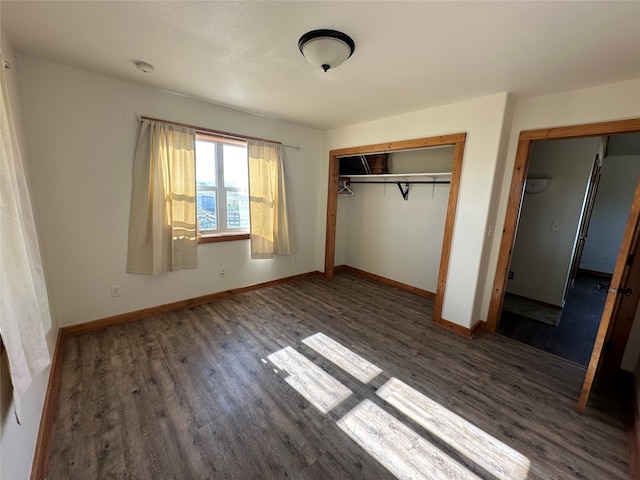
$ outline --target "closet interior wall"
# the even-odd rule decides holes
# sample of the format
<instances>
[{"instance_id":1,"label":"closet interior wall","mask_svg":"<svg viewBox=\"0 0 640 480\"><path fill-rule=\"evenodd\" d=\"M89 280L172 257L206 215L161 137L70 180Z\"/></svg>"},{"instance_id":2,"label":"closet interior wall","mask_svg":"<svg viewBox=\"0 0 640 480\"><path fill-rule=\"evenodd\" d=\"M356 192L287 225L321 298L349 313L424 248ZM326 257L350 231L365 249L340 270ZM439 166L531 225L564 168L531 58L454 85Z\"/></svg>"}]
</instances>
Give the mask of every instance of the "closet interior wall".
<instances>
[{"instance_id":1,"label":"closet interior wall","mask_svg":"<svg viewBox=\"0 0 640 480\"><path fill-rule=\"evenodd\" d=\"M390 182L386 184L348 184L353 196L338 196L336 236L336 265L346 265L432 293L436 292L449 194L449 183L428 184L424 183L411 183L406 201L396 185L396 180L406 189L403 177L387 177L383 175L378 178L367 177L365 181ZM454 158L454 146L446 146L389 153L388 172L394 174L439 173L451 172ZM409 177L417 182L429 181L431 177ZM361 180L354 174L350 179L356 181ZM448 181L449 177L440 180Z\"/></svg>"}]
</instances>

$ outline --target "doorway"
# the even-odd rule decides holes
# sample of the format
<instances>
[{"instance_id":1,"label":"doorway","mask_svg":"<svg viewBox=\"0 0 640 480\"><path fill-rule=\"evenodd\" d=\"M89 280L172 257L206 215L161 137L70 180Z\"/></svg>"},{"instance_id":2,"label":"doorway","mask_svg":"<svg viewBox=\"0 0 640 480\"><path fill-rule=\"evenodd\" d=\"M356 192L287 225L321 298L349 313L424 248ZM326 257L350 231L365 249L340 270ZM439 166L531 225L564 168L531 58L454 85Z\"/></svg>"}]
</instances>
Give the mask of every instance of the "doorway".
<instances>
[{"instance_id":1,"label":"doorway","mask_svg":"<svg viewBox=\"0 0 640 480\"><path fill-rule=\"evenodd\" d=\"M619 121L521 132L517 152L499 255L486 328L490 332L495 333L498 328L508 276L509 269L518 226L530 156L534 142L540 140L570 139L640 132L640 119ZM590 386L600 360L605 339L610 326L615 323L615 315L618 294L624 285L616 285L608 290L605 311L600 322L584 385ZM639 212L637 206L640 193L636 188L632 212L626 225L624 237L615 266L613 281L619 281L628 278L622 274L630 268L632 256L627 258L635 244L632 245L633 233L637 226ZM579 410L584 409L588 395L588 390L581 395ZM624 350L628 334L627 330L624 342L620 342L615 348Z\"/></svg>"},{"instance_id":2,"label":"doorway","mask_svg":"<svg viewBox=\"0 0 640 480\"><path fill-rule=\"evenodd\" d=\"M497 333L587 367L590 358L625 226L634 196L636 181L640 176L640 134L623 134L604 138L596 137L533 142L524 196L510 269L505 296ZM605 144L611 147L605 157ZM627 142L627 149L617 146Z\"/></svg>"}]
</instances>

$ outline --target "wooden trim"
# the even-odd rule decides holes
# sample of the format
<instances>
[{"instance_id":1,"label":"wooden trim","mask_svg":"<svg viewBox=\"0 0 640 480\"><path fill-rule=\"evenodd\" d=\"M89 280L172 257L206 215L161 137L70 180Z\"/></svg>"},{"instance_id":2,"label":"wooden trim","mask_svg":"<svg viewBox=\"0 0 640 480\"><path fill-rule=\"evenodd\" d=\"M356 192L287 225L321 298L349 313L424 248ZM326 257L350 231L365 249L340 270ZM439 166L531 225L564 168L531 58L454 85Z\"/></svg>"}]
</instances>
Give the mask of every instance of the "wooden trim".
<instances>
[{"instance_id":1,"label":"wooden trim","mask_svg":"<svg viewBox=\"0 0 640 480\"><path fill-rule=\"evenodd\" d=\"M339 168L339 160L332 152L329 159L327 199L326 229L325 238L325 263L324 272L325 278L330 279L333 277L334 271L336 239L336 228L337 216L338 194Z\"/></svg>"},{"instance_id":2,"label":"wooden trim","mask_svg":"<svg viewBox=\"0 0 640 480\"><path fill-rule=\"evenodd\" d=\"M334 272L336 273L340 272L345 271L347 270L347 266L345 265L334 266Z\"/></svg>"},{"instance_id":3,"label":"wooden trim","mask_svg":"<svg viewBox=\"0 0 640 480\"><path fill-rule=\"evenodd\" d=\"M198 244L202 244L224 242L231 241L246 240L250 240L250 233L244 234L224 234L206 235L202 235L198 237Z\"/></svg>"},{"instance_id":4,"label":"wooden trim","mask_svg":"<svg viewBox=\"0 0 640 480\"><path fill-rule=\"evenodd\" d=\"M506 288L509 267L517 229L522 201L532 142L521 138L518 143L513 175L509 193L509 199L502 233L502 237L487 320L485 330L494 334L497 330Z\"/></svg>"},{"instance_id":5,"label":"wooden trim","mask_svg":"<svg viewBox=\"0 0 640 480\"><path fill-rule=\"evenodd\" d=\"M562 139L582 137L610 135L624 133L631 133L640 131L640 119L630 119L578 125L548 128L525 131L521 132L520 139L529 141L538 140L545 140Z\"/></svg>"},{"instance_id":6,"label":"wooden trim","mask_svg":"<svg viewBox=\"0 0 640 480\"><path fill-rule=\"evenodd\" d=\"M462 138L455 144L454 157L447 209L443 238L441 256L438 276L434 309L434 320L442 320L442 314L444 299L451 249L460 182L465 143L466 137L466 133L458 135Z\"/></svg>"},{"instance_id":7,"label":"wooden trim","mask_svg":"<svg viewBox=\"0 0 640 480\"><path fill-rule=\"evenodd\" d=\"M365 271L346 265L344 265L339 267L341 271L347 271L372 280L401 289L402 290L433 300L435 299L435 293L425 290L400 282Z\"/></svg>"},{"instance_id":8,"label":"wooden trim","mask_svg":"<svg viewBox=\"0 0 640 480\"><path fill-rule=\"evenodd\" d=\"M630 250L626 252L624 269L621 277L618 281L613 277L608 282L611 288L622 288L629 289L629 295L617 295L619 300L616 307L611 324L604 342L611 342L611 348L607 350L606 354L600 363L600 367L604 375L614 373L619 370L623 360L633 324L636 312L640 303L640 255L640 218L628 220L628 224L635 222L635 231ZM640 203L640 178L636 190L636 198L634 202ZM640 217L640 209L637 209L638 215Z\"/></svg>"},{"instance_id":9,"label":"wooden trim","mask_svg":"<svg viewBox=\"0 0 640 480\"><path fill-rule=\"evenodd\" d=\"M433 323L450 331L463 336L470 339L474 337L479 330L484 329L484 322L480 321L476 322L474 326L470 328L466 327L460 325L441 318L437 320L437 322L435 317Z\"/></svg>"},{"instance_id":10,"label":"wooden trim","mask_svg":"<svg viewBox=\"0 0 640 480\"><path fill-rule=\"evenodd\" d=\"M307 273L261 283L259 284L233 289L152 307L139 310L101 319L61 328L65 336L76 336L90 332L104 329L112 326L124 324L155 316L161 314L175 311L208 303L225 298L278 285L307 278L321 274L316 271Z\"/></svg>"},{"instance_id":11,"label":"wooden trim","mask_svg":"<svg viewBox=\"0 0 640 480\"><path fill-rule=\"evenodd\" d=\"M64 349L67 337L80 335L86 333L151 317L156 315L199 305L235 295L320 275L320 272L316 271L275 280L254 285L212 294L145 309L59 329L48 382L35 450L30 480L45 480L47 471L51 438L57 409L59 388L61 378Z\"/></svg>"},{"instance_id":12,"label":"wooden trim","mask_svg":"<svg viewBox=\"0 0 640 480\"><path fill-rule=\"evenodd\" d=\"M333 150L330 152L332 156L339 157L355 155L378 153L386 153L396 151L447 145L453 145L465 141L466 133L453 134L400 141L384 143Z\"/></svg>"},{"instance_id":13,"label":"wooden trim","mask_svg":"<svg viewBox=\"0 0 640 480\"><path fill-rule=\"evenodd\" d=\"M507 276L518 223L530 153L533 141L574 138L636 132L640 132L640 119L629 119L624 120L560 127L522 131L519 138L504 224L488 314L485 330L494 334L497 330L507 281Z\"/></svg>"},{"instance_id":14,"label":"wooden trim","mask_svg":"<svg viewBox=\"0 0 640 480\"><path fill-rule=\"evenodd\" d=\"M429 298L433 300L436 298L436 294L416 287L393 280L346 265L342 265L335 268L344 271L348 271L366 278L398 288L423 297ZM433 323L453 332L466 337L472 339L479 330L484 329L485 323L479 320L471 329L440 318L436 320L435 313Z\"/></svg>"},{"instance_id":15,"label":"wooden trim","mask_svg":"<svg viewBox=\"0 0 640 480\"><path fill-rule=\"evenodd\" d=\"M454 134L354 147L334 150L330 151L329 165L325 247L325 277L330 280L334 273L337 207L337 197L339 173L339 157L352 155L400 151L438 146L453 145L455 148L448 204L444 230L443 241L434 308L434 321L441 318L442 309L452 243L453 231L466 137L466 132Z\"/></svg>"},{"instance_id":16,"label":"wooden trim","mask_svg":"<svg viewBox=\"0 0 640 480\"><path fill-rule=\"evenodd\" d=\"M616 315L622 300L619 295L609 290L602 314L600 324L596 336L592 352L579 399L577 410L582 413L586 408L595 376L602 359L603 348L611 327L615 323ZM634 242L637 242L640 235L640 181L639 179L634 195L623 238L618 252L627 252L631 253L635 252ZM626 283L629 272L634 262L628 263L629 257L618 254L613 276L611 280L612 285L622 287ZM633 309L635 313L636 304Z\"/></svg>"},{"instance_id":17,"label":"wooden trim","mask_svg":"<svg viewBox=\"0 0 640 480\"><path fill-rule=\"evenodd\" d=\"M59 389L61 376L65 342L65 336L63 330L59 329L53 357L50 370L48 383L41 417L30 479L33 480L44 480L46 477L52 433L57 410Z\"/></svg>"}]
</instances>

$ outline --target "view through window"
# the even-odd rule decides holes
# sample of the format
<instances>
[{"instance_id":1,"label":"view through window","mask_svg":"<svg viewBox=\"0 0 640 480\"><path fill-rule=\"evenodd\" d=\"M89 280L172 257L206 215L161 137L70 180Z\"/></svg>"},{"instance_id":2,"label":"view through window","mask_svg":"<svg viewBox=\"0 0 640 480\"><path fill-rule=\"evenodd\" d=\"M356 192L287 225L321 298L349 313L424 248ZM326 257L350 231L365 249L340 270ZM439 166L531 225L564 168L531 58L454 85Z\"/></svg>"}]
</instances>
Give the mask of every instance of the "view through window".
<instances>
[{"instance_id":1,"label":"view through window","mask_svg":"<svg viewBox=\"0 0 640 480\"><path fill-rule=\"evenodd\" d=\"M246 142L234 140L203 134L196 134L196 180L197 214L199 234L204 235L244 234L249 232L248 162Z\"/></svg>"}]
</instances>

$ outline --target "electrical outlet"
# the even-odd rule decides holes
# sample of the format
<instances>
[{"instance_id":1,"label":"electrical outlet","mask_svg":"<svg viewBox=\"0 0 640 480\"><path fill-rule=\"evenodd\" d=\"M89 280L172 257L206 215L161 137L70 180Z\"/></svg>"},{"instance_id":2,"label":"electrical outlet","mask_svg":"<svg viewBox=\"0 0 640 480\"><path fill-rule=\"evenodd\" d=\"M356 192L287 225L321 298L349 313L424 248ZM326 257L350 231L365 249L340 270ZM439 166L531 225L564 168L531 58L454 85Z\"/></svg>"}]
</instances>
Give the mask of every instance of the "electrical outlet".
<instances>
[{"instance_id":1,"label":"electrical outlet","mask_svg":"<svg viewBox=\"0 0 640 480\"><path fill-rule=\"evenodd\" d=\"M225 273L225 269L224 267L220 267L219 271L219 275L220 277L224 277L226 272Z\"/></svg>"},{"instance_id":2,"label":"electrical outlet","mask_svg":"<svg viewBox=\"0 0 640 480\"><path fill-rule=\"evenodd\" d=\"M111 296L113 297L117 297L121 295L120 285L112 285L111 288Z\"/></svg>"},{"instance_id":3,"label":"electrical outlet","mask_svg":"<svg viewBox=\"0 0 640 480\"><path fill-rule=\"evenodd\" d=\"M511 280L514 278L514 271L509 271L508 274L508 279Z\"/></svg>"}]
</instances>

